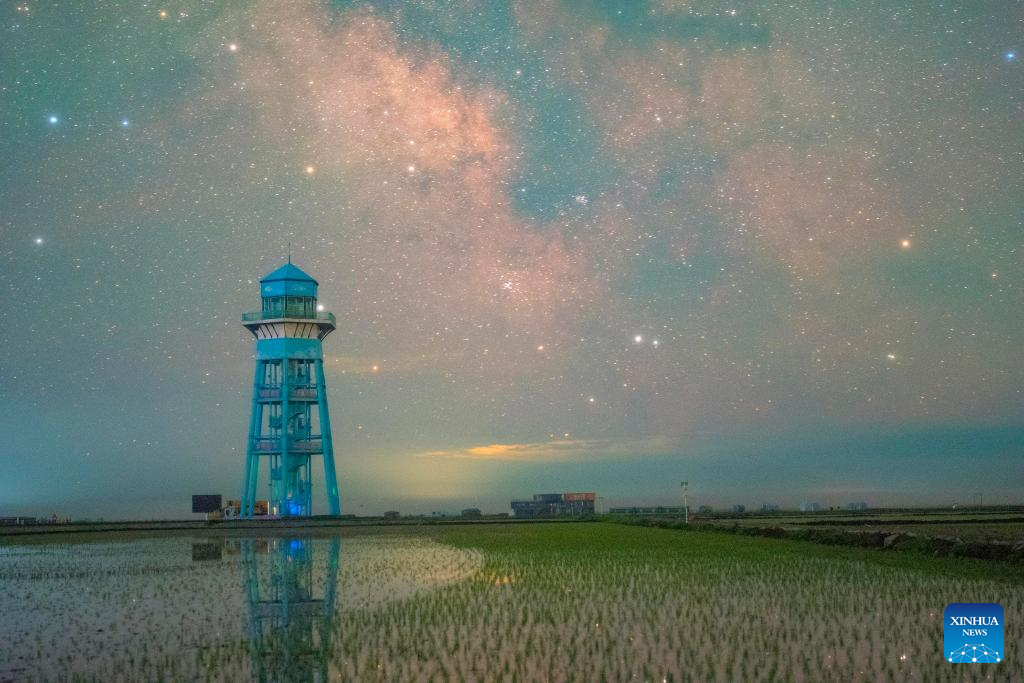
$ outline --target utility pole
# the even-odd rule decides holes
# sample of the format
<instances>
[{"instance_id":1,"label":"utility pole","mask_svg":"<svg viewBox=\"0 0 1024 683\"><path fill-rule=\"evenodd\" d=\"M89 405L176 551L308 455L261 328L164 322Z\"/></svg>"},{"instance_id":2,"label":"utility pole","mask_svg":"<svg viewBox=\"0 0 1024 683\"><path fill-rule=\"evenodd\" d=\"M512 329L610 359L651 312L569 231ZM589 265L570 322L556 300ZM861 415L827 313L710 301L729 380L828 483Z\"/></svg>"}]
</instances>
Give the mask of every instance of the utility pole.
<instances>
[{"instance_id":1,"label":"utility pole","mask_svg":"<svg viewBox=\"0 0 1024 683\"><path fill-rule=\"evenodd\" d=\"M688 481L682 481L681 483L683 499L684 515L684 523L688 524L688 504L687 500L688 486Z\"/></svg>"}]
</instances>

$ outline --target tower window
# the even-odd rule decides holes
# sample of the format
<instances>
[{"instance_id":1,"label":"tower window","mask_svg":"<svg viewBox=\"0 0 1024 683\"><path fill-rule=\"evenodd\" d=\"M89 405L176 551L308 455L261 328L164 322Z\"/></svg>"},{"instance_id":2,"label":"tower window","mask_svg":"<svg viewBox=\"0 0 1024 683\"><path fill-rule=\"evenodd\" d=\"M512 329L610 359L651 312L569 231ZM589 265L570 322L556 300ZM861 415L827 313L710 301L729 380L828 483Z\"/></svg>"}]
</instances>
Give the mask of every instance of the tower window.
<instances>
[{"instance_id":1,"label":"tower window","mask_svg":"<svg viewBox=\"0 0 1024 683\"><path fill-rule=\"evenodd\" d=\"M305 296L278 296L276 297L266 297L262 299L262 311L265 316L312 318L316 313L316 298Z\"/></svg>"}]
</instances>

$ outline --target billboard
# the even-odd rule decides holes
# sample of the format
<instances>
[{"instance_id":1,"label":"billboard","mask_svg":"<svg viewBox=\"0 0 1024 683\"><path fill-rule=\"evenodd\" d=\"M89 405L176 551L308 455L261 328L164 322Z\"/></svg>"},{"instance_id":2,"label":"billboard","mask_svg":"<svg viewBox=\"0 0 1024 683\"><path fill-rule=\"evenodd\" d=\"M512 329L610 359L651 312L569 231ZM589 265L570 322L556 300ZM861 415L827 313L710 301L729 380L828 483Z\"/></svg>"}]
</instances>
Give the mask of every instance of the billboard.
<instances>
[{"instance_id":1,"label":"billboard","mask_svg":"<svg viewBox=\"0 0 1024 683\"><path fill-rule=\"evenodd\" d=\"M219 511L222 506L222 498L221 494L207 494L203 495L192 495L192 513L207 513Z\"/></svg>"},{"instance_id":2,"label":"billboard","mask_svg":"<svg viewBox=\"0 0 1024 683\"><path fill-rule=\"evenodd\" d=\"M583 501L596 501L596 492L582 492L580 493L567 493L563 494L563 499L568 502Z\"/></svg>"}]
</instances>

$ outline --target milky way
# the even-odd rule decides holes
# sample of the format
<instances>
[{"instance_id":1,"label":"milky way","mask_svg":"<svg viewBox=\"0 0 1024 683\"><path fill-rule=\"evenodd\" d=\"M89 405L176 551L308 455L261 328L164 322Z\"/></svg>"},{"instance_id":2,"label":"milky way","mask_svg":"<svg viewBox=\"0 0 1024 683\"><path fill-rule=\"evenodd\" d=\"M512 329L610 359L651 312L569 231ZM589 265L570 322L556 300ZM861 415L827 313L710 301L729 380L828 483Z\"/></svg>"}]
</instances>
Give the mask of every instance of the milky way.
<instances>
[{"instance_id":1,"label":"milky way","mask_svg":"<svg viewBox=\"0 0 1024 683\"><path fill-rule=\"evenodd\" d=\"M989 502L1020 500L1024 432L1024 299L1021 295L1024 75L1016 58L1024 15L1018 4L832 3L607 2L325 3L262 1L192 8L160 3L111 3L98 10L19 1L0 10L0 285L1 511L136 516L183 515L188 492L236 490L240 483L253 346L238 317L258 305L258 279L284 261L290 242L294 261L321 281L321 303L339 317L339 330L325 344L344 506L348 512L451 510L468 503L503 511L509 498L545 490L597 490L607 503L670 502L680 479L689 479L693 496L714 504L800 501L951 504L983 489Z\"/></svg>"}]
</instances>

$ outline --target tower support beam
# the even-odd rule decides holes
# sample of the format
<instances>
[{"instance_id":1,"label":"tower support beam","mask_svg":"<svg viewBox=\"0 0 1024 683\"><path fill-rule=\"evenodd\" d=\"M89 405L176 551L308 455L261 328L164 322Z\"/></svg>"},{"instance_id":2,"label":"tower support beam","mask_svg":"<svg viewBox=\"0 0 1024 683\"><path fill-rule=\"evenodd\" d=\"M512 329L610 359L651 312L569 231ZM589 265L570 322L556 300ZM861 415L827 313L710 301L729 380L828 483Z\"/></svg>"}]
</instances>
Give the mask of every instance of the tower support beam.
<instances>
[{"instance_id":1,"label":"tower support beam","mask_svg":"<svg viewBox=\"0 0 1024 683\"><path fill-rule=\"evenodd\" d=\"M315 363L319 419L322 443L325 478L325 484L327 491L329 514L336 516L340 514L340 506L333 452L333 443L327 397L323 360L319 359Z\"/></svg>"}]
</instances>

